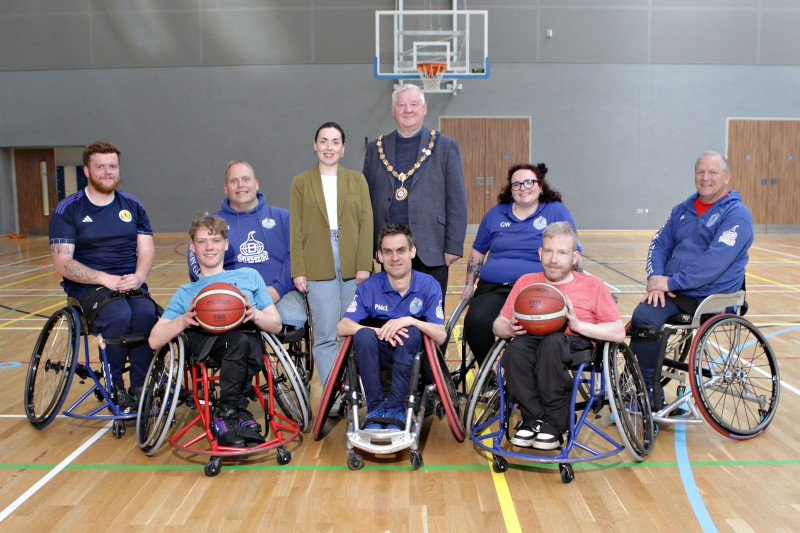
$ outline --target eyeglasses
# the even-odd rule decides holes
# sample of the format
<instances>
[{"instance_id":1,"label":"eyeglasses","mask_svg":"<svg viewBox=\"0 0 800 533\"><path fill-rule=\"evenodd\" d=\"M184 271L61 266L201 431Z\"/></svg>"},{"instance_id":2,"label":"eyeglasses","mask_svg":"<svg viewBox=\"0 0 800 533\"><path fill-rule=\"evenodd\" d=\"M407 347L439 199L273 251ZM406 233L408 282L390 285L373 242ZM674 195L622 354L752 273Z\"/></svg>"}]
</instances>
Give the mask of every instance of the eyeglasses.
<instances>
[{"instance_id":1,"label":"eyeglasses","mask_svg":"<svg viewBox=\"0 0 800 533\"><path fill-rule=\"evenodd\" d=\"M523 188L527 189L532 188L535 184L540 182L536 179L527 179L521 182L511 182L511 190L515 191L519 190Z\"/></svg>"}]
</instances>

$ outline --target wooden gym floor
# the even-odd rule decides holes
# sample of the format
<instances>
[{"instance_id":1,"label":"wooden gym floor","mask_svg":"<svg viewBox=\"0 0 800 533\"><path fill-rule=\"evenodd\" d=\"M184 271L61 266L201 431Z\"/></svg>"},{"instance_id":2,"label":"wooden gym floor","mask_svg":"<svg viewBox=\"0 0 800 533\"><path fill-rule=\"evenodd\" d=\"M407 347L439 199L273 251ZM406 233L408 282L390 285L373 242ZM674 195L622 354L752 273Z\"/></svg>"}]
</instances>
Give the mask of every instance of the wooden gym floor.
<instances>
[{"instance_id":1,"label":"wooden gym floor","mask_svg":"<svg viewBox=\"0 0 800 533\"><path fill-rule=\"evenodd\" d=\"M166 443L154 457L146 457L136 446L132 423L120 441L111 436L110 424L59 417L45 430L34 430L23 414L22 391L30 353L46 317L64 304L65 298L52 269L46 237L0 238L0 531L154 530L311 531L542 531L652 530L691 531L791 531L800 525L800 423L800 363L794 349L800 344L800 235L761 234L752 247L747 277L749 317L768 338L779 360L782 385L778 414L766 432L753 440L737 442L723 437L706 425L662 427L654 452L645 463L634 464L626 452L601 461L575 467L576 480L562 485L557 468L514 463L505 474L493 474L490 462L468 442L456 444L445 421L431 416L425 423L422 447L425 467L412 472L407 450L394 457L366 457L366 467L360 471L347 470L342 422L318 443L307 433L291 444L292 462L278 467L274 452L223 463L222 473L211 479L202 474L207 457L177 453ZM644 275L644 259L651 232L582 232L585 270L604 279L617 295L625 321L642 295ZM148 281L155 298L163 305L186 278L185 235L157 235L157 260ZM454 309L462 289L465 260L452 267L447 309ZM314 377L311 408L316 412L320 399L320 386ZM87 389L75 380L69 398Z\"/></svg>"}]
</instances>

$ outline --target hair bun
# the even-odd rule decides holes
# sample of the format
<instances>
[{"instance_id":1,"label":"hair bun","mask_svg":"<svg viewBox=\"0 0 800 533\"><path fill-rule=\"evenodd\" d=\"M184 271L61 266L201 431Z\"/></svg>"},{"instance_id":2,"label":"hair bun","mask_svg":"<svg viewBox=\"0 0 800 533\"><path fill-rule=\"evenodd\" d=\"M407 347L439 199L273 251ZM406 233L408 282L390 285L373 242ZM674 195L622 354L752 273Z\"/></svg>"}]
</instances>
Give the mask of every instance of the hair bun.
<instances>
[{"instance_id":1,"label":"hair bun","mask_svg":"<svg viewBox=\"0 0 800 533\"><path fill-rule=\"evenodd\" d=\"M537 166L537 169L541 172L542 176L546 175L547 171L548 173L548 169L546 166L543 162L539 162Z\"/></svg>"}]
</instances>

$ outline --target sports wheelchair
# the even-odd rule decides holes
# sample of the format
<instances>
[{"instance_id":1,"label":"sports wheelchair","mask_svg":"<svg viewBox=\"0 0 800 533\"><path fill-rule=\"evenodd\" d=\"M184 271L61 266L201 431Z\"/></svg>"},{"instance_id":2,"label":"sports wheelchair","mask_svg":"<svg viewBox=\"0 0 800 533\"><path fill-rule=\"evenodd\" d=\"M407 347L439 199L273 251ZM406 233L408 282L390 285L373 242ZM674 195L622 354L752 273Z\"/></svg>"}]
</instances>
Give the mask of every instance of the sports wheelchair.
<instances>
[{"instance_id":1,"label":"sports wheelchair","mask_svg":"<svg viewBox=\"0 0 800 533\"><path fill-rule=\"evenodd\" d=\"M560 449L547 452L516 447L510 443L510 433L519 417L514 398L506 389L504 374L503 357L508 341L501 338L495 345L480 370L470 392L465 415L466 434L478 448L492 455L492 468L497 474L508 470L508 458L525 462L558 464L562 482L569 483L574 479L573 464L603 459L627 449L634 461L643 462L654 448L654 427L644 381L634 355L627 345L608 342L597 342L590 361L572 370L574 378L569 419L568 437ZM597 421L604 416L604 408L607 404L610 408L610 414L605 421L616 424L619 440L607 433Z\"/></svg>"},{"instance_id":2,"label":"sports wheelchair","mask_svg":"<svg viewBox=\"0 0 800 533\"><path fill-rule=\"evenodd\" d=\"M185 452L211 456L203 471L211 478L221 471L220 457L247 455L277 449L276 461L282 466L291 462L291 452L284 446L309 427L311 418L307 389L289 354L282 345L283 339L291 345L294 340L278 335L261 332L265 370L255 376L250 395L260 406L266 430L257 443L245 448L223 446L219 444L211 423L214 409L217 403L216 387L219 365L213 362L197 362L186 359L186 340L182 334L158 351L151 362L140 401L136 430L137 443L146 455L153 456L165 440L175 419L176 408L182 401L198 413L169 439L170 445Z\"/></svg>"},{"instance_id":3,"label":"sports wheelchair","mask_svg":"<svg viewBox=\"0 0 800 533\"><path fill-rule=\"evenodd\" d=\"M435 409L439 418L447 417L454 438L459 442L463 442L465 435L461 419L458 394L443 356L429 337L424 335L424 352L417 353L413 361L409 392L406 402L404 430L375 429L361 430L361 408L365 403L355 357L352 351L352 337L345 337L332 370L331 377L326 384L314 427L314 440L321 440L325 435L325 426L337 395L342 394L346 424L347 467L352 470L358 470L364 467L363 458L355 449L378 455L395 453L410 448L409 459L414 470L419 469L424 463L419 445L419 441L427 406L435 393L441 401ZM423 376L430 371L431 383L425 386Z\"/></svg>"},{"instance_id":4,"label":"sports wheelchair","mask_svg":"<svg viewBox=\"0 0 800 533\"><path fill-rule=\"evenodd\" d=\"M660 337L653 395L653 416L656 424L702 424L704 420L717 432L731 439L742 440L756 437L764 431L775 415L780 397L780 381L777 360L771 347L762 333L743 316L746 311L745 290L734 293L710 295L701 302L693 314L680 314L670 319L654 337ZM664 402L664 387L672 380L676 381L676 400ZM650 332L630 329L628 334L644 340Z\"/></svg>"},{"instance_id":5,"label":"sports wheelchair","mask_svg":"<svg viewBox=\"0 0 800 533\"><path fill-rule=\"evenodd\" d=\"M68 417L93 420L112 420L113 437L120 438L126 433L125 421L136 418L136 412L125 412L116 402L105 346L111 344L129 347L135 347L147 342L149 332L129 334L118 338L105 338L86 318L86 314L77 299L68 296L66 306L53 313L46 322L35 344L26 376L23 403L26 416L35 429L45 429L61 411L76 373L82 385L88 379L93 385L62 414ZM99 368L95 369L91 366L89 338L96 337L99 355ZM84 348L84 362L78 362L81 340ZM84 405L93 396L100 404L92 406ZM150 298L147 294L134 290L134 296ZM153 301L157 316L162 311ZM121 294L112 292L108 296L116 297ZM109 413L103 414L106 409Z\"/></svg>"}]
</instances>

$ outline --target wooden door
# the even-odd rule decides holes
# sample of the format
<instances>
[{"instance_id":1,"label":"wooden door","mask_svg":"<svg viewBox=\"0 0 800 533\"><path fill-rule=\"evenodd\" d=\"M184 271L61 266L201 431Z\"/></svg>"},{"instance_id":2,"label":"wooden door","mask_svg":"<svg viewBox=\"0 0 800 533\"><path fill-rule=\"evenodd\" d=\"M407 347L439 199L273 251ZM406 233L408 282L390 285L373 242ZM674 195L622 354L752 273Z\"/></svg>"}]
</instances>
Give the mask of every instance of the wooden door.
<instances>
[{"instance_id":1,"label":"wooden door","mask_svg":"<svg viewBox=\"0 0 800 533\"><path fill-rule=\"evenodd\" d=\"M497 196L505 185L508 168L517 163L530 161L530 118L461 118L441 117L440 126L443 133L459 141L467 194L468 214L468 224L479 224L485 214L497 201Z\"/></svg>"},{"instance_id":2,"label":"wooden door","mask_svg":"<svg viewBox=\"0 0 800 533\"><path fill-rule=\"evenodd\" d=\"M728 131L728 157L731 168L731 187L740 191L745 203L751 210L755 224L774 225L800 224L800 218L794 204L800 192L800 167L797 162L800 155L800 120L730 120Z\"/></svg>"},{"instance_id":3,"label":"wooden door","mask_svg":"<svg viewBox=\"0 0 800 533\"><path fill-rule=\"evenodd\" d=\"M21 233L40 235L48 235L50 215L55 208L58 200L57 195L55 153L54 149L14 149L19 229Z\"/></svg>"}]
</instances>

